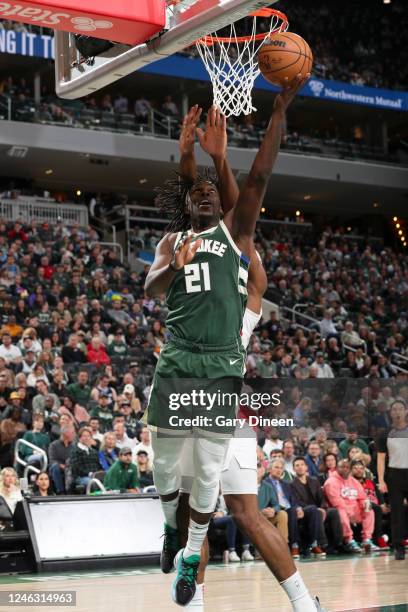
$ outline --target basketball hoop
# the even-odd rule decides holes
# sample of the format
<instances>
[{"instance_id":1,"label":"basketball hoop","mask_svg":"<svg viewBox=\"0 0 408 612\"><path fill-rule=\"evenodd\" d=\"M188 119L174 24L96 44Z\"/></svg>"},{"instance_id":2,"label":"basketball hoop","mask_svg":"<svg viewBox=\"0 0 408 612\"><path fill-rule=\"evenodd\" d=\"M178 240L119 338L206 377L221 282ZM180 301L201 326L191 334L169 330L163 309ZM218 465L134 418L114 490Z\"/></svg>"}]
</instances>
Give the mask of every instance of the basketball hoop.
<instances>
[{"instance_id":1,"label":"basketball hoop","mask_svg":"<svg viewBox=\"0 0 408 612\"><path fill-rule=\"evenodd\" d=\"M209 74L212 83L214 103L227 117L232 116L247 115L255 111L252 101L252 92L256 78L259 76L260 72L257 60L257 55L260 49L267 39L275 33L287 31L289 24L286 15L278 10L264 8L250 14L248 19L252 17L252 28L250 34L241 36L237 34L236 23L231 23L229 36L218 36L217 33L205 36L196 41L196 47ZM259 32L259 18L270 19L267 31Z\"/></svg>"}]
</instances>

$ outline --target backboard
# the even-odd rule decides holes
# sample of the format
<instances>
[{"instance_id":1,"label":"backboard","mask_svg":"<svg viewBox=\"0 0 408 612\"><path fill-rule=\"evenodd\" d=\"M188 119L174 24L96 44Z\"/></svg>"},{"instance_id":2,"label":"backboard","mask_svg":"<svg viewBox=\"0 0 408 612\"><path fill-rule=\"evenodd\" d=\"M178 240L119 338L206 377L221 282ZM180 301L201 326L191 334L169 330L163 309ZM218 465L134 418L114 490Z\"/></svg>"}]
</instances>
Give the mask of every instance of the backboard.
<instances>
[{"instance_id":1,"label":"backboard","mask_svg":"<svg viewBox=\"0 0 408 612\"><path fill-rule=\"evenodd\" d=\"M272 4L278 0L166 0L167 8L167 23L163 30L145 42L132 47L117 43L103 56L96 57L93 65L84 62L76 48L74 35L67 32L55 31L55 42L56 92L61 98L74 99L88 95L149 64L173 54L193 44L197 39L239 20L253 12Z\"/></svg>"}]
</instances>

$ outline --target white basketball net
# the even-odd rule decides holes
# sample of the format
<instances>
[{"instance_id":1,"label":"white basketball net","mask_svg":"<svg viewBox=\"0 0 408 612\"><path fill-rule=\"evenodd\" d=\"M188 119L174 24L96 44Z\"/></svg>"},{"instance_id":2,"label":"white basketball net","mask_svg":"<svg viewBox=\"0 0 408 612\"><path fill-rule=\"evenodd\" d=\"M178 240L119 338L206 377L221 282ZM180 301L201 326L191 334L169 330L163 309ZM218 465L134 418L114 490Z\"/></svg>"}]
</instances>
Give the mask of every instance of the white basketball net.
<instances>
[{"instance_id":1,"label":"white basketball net","mask_svg":"<svg viewBox=\"0 0 408 612\"><path fill-rule=\"evenodd\" d=\"M213 88L213 102L227 117L232 116L248 115L257 110L252 104L252 92L256 78L260 75L260 71L257 60L257 55L261 47L273 33L286 31L288 27L288 22L282 19L282 14L273 14L271 20L269 29L261 40L257 39L257 17L253 15L252 33L244 42L236 31L235 24L231 24L228 40L220 39L215 33L196 42L196 47L209 73Z\"/></svg>"}]
</instances>

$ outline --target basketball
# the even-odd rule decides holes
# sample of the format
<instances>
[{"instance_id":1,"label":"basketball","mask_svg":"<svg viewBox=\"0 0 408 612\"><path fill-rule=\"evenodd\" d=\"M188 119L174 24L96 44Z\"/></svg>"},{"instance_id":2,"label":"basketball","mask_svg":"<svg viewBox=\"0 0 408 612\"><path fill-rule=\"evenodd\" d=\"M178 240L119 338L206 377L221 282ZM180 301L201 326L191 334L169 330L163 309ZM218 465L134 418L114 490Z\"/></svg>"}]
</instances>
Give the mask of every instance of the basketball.
<instances>
[{"instance_id":1,"label":"basketball","mask_svg":"<svg viewBox=\"0 0 408 612\"><path fill-rule=\"evenodd\" d=\"M296 34L291 32L284 32L275 34L265 42L258 54L258 62L260 70L264 78L269 82L278 86L283 86L286 76L291 81L299 72L303 76L311 72L313 64L313 54L308 44L303 38Z\"/></svg>"}]
</instances>

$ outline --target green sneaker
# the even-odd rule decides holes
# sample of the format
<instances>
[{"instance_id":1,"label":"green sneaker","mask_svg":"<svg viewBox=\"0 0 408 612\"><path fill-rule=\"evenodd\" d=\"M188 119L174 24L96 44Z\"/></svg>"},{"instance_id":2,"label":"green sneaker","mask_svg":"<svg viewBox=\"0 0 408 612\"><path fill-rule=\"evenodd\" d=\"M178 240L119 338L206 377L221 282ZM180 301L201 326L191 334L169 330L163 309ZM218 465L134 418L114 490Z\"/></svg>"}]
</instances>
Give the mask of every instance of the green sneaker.
<instances>
[{"instance_id":1,"label":"green sneaker","mask_svg":"<svg viewBox=\"0 0 408 612\"><path fill-rule=\"evenodd\" d=\"M183 548L177 554L174 561L174 564L177 571L177 576L172 585L172 595L173 601L179 605L184 606L188 605L194 597L196 590L196 579L200 562L200 555L192 555L185 559L183 557Z\"/></svg>"},{"instance_id":2,"label":"green sneaker","mask_svg":"<svg viewBox=\"0 0 408 612\"><path fill-rule=\"evenodd\" d=\"M166 574L174 571L174 560L176 555L179 550L180 546L179 541L179 534L178 530L173 528L166 524L164 526L164 539L163 546L160 558L160 565L162 572Z\"/></svg>"},{"instance_id":3,"label":"green sneaker","mask_svg":"<svg viewBox=\"0 0 408 612\"><path fill-rule=\"evenodd\" d=\"M363 552L361 547L359 546L355 540L352 540L346 544L345 547L346 552L350 554L360 554Z\"/></svg>"}]
</instances>

